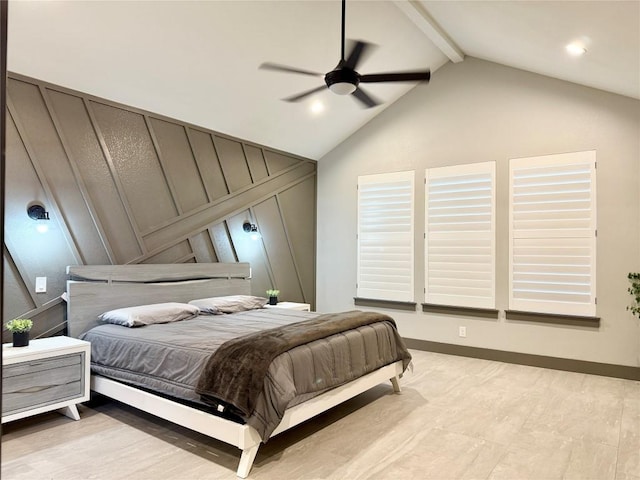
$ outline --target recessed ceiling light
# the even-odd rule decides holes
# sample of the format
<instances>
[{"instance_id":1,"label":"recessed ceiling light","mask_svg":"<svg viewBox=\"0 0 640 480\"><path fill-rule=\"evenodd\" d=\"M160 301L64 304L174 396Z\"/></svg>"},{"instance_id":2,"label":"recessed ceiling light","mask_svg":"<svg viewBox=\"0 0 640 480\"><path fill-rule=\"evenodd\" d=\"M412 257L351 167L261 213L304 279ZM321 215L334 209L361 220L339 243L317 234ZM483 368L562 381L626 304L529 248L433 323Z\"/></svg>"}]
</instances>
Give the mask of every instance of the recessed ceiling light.
<instances>
[{"instance_id":1,"label":"recessed ceiling light","mask_svg":"<svg viewBox=\"0 0 640 480\"><path fill-rule=\"evenodd\" d=\"M586 53L586 49L582 44L575 42L569 44L565 47L568 53L573 56L580 56Z\"/></svg>"},{"instance_id":2,"label":"recessed ceiling light","mask_svg":"<svg viewBox=\"0 0 640 480\"><path fill-rule=\"evenodd\" d=\"M311 105L310 109L313 114L319 114L323 112L325 108L324 104L320 101L316 99Z\"/></svg>"}]
</instances>

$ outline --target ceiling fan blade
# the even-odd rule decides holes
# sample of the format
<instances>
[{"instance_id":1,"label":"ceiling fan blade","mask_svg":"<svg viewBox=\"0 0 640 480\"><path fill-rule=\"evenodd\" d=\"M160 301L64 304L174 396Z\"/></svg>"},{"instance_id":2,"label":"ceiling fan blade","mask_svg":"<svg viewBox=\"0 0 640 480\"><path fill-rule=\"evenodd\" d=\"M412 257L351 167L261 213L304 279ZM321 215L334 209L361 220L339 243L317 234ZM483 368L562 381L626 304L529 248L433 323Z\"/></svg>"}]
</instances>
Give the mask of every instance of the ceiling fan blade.
<instances>
[{"instance_id":1,"label":"ceiling fan blade","mask_svg":"<svg viewBox=\"0 0 640 480\"><path fill-rule=\"evenodd\" d=\"M284 101L291 102L297 102L311 95L327 88L326 84L321 86L295 95L290 97L285 98L281 99Z\"/></svg>"},{"instance_id":2,"label":"ceiling fan blade","mask_svg":"<svg viewBox=\"0 0 640 480\"><path fill-rule=\"evenodd\" d=\"M355 70L358 64L364 57L372 45L372 44L366 42L360 41L354 41L348 56L345 61L344 65L354 70Z\"/></svg>"},{"instance_id":3,"label":"ceiling fan blade","mask_svg":"<svg viewBox=\"0 0 640 480\"><path fill-rule=\"evenodd\" d=\"M273 63L265 62L258 67L261 69L277 71L290 73L294 73L307 75L314 76L323 76L323 74L316 72L310 71Z\"/></svg>"},{"instance_id":4,"label":"ceiling fan blade","mask_svg":"<svg viewBox=\"0 0 640 480\"><path fill-rule=\"evenodd\" d=\"M362 75L360 79L360 83L389 82L421 81L430 81L430 70L425 70L423 71L405 72L385 73Z\"/></svg>"},{"instance_id":5,"label":"ceiling fan blade","mask_svg":"<svg viewBox=\"0 0 640 480\"><path fill-rule=\"evenodd\" d=\"M381 103L368 94L364 92L361 88L358 88L351 94L367 108L375 107Z\"/></svg>"}]
</instances>

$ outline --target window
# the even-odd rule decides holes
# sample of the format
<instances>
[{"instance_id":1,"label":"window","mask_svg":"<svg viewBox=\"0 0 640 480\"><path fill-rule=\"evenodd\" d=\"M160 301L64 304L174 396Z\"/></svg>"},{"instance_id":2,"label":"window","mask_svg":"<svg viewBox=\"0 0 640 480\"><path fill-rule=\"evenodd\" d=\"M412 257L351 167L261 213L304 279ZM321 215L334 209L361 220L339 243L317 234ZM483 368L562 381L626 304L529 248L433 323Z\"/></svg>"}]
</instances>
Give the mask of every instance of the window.
<instances>
[{"instance_id":1,"label":"window","mask_svg":"<svg viewBox=\"0 0 640 480\"><path fill-rule=\"evenodd\" d=\"M425 303L480 308L495 308L495 162L482 163L427 169L425 179L426 190L425 199Z\"/></svg>"},{"instance_id":2,"label":"window","mask_svg":"<svg viewBox=\"0 0 640 480\"><path fill-rule=\"evenodd\" d=\"M544 313L595 316L596 312L595 279L596 251L596 151L580 152L510 160L510 309Z\"/></svg>"},{"instance_id":3,"label":"window","mask_svg":"<svg viewBox=\"0 0 640 480\"><path fill-rule=\"evenodd\" d=\"M357 297L384 300L413 302L414 295L414 171L358 177L358 210Z\"/></svg>"}]
</instances>

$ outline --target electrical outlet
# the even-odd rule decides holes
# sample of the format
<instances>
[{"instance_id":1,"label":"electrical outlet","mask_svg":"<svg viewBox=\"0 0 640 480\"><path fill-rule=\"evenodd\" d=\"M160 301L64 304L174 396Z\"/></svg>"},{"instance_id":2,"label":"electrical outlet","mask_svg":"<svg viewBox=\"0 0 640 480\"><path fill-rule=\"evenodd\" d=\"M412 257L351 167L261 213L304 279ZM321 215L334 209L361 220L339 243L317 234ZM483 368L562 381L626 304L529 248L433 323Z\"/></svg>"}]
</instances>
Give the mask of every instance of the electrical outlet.
<instances>
[{"instance_id":1,"label":"electrical outlet","mask_svg":"<svg viewBox=\"0 0 640 480\"><path fill-rule=\"evenodd\" d=\"M38 293L46 293L47 289L47 277L36 277L35 286L35 292Z\"/></svg>"},{"instance_id":2,"label":"electrical outlet","mask_svg":"<svg viewBox=\"0 0 640 480\"><path fill-rule=\"evenodd\" d=\"M462 337L466 337L466 327L464 326L459 326L459 336Z\"/></svg>"}]
</instances>

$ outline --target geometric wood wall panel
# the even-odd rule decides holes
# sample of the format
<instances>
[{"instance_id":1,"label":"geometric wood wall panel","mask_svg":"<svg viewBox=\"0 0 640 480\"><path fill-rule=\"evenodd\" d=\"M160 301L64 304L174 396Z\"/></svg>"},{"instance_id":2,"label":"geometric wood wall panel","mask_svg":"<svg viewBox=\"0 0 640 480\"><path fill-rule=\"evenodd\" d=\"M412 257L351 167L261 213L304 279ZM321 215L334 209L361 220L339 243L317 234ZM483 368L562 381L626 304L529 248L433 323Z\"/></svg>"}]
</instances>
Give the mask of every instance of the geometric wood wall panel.
<instances>
[{"instance_id":1,"label":"geometric wood wall panel","mask_svg":"<svg viewBox=\"0 0 640 480\"><path fill-rule=\"evenodd\" d=\"M221 198L225 197L229 192L214 145L212 135L206 132L192 128L187 128L188 133L194 156L197 162L203 183L208 193L210 201L214 201Z\"/></svg>"},{"instance_id":2,"label":"geometric wood wall panel","mask_svg":"<svg viewBox=\"0 0 640 480\"><path fill-rule=\"evenodd\" d=\"M85 103L81 97L67 94L48 89L47 93L58 120L61 135L65 138L69 151L69 159L75 169L78 186L86 196L85 201L95 220L99 222L101 238L111 258L106 263L123 263L128 259L142 255L142 250L137 240L134 226L129 217L118 188L110 163L106 161L104 152L96 135Z\"/></svg>"},{"instance_id":3,"label":"geometric wood wall panel","mask_svg":"<svg viewBox=\"0 0 640 480\"><path fill-rule=\"evenodd\" d=\"M20 273L10 257L6 251L4 251L3 259L4 265L5 284L4 289L5 300L11 299L11 302L5 301L3 305L4 310L3 314L3 318L14 318L18 316L23 312L29 311L35 308L36 304L25 285L20 278Z\"/></svg>"},{"instance_id":4,"label":"geometric wood wall panel","mask_svg":"<svg viewBox=\"0 0 640 480\"><path fill-rule=\"evenodd\" d=\"M316 227L316 210L314 205L305 200L309 198L316 198L316 175L310 175L288 188L277 194L279 208L284 221L292 252L291 257L295 260L297 273L303 290L304 297L313 296L315 291L315 249Z\"/></svg>"},{"instance_id":5,"label":"geometric wood wall panel","mask_svg":"<svg viewBox=\"0 0 640 480\"><path fill-rule=\"evenodd\" d=\"M185 240L169 247L154 255L146 258L140 263L159 264L182 263L193 261L195 257L188 241Z\"/></svg>"},{"instance_id":6,"label":"geometric wood wall panel","mask_svg":"<svg viewBox=\"0 0 640 480\"><path fill-rule=\"evenodd\" d=\"M193 250L194 258L197 263L215 263L219 261L215 251L209 231L210 230L204 230L190 237L189 242Z\"/></svg>"},{"instance_id":7,"label":"geometric wood wall panel","mask_svg":"<svg viewBox=\"0 0 640 480\"><path fill-rule=\"evenodd\" d=\"M141 233L149 231L176 216L178 212L163 170L161 166L143 115L100 103L91 101L89 103L96 119L96 125L103 138L117 177L123 188L123 194L132 211L135 223Z\"/></svg>"},{"instance_id":8,"label":"geometric wood wall panel","mask_svg":"<svg viewBox=\"0 0 640 480\"><path fill-rule=\"evenodd\" d=\"M315 256L316 162L174 120L19 75L9 74L7 93L6 215L3 260L5 267L5 304L3 322L21 315L34 319L36 335L52 335L64 327L64 303L59 298L65 287L65 267L70 264L94 264L228 262L247 261L251 263L253 294L262 295L268 288L280 288L282 300L315 302ZM35 200L44 204L51 215L50 230L45 235L35 236L33 221L26 216L26 207ZM246 219L258 225L263 237L253 241L241 228ZM48 293L34 294L35 276L48 276Z\"/></svg>"},{"instance_id":9,"label":"geometric wood wall panel","mask_svg":"<svg viewBox=\"0 0 640 480\"><path fill-rule=\"evenodd\" d=\"M252 277L252 289L255 295L265 296L266 290L273 288L274 283L269 261L265 253L264 238L255 240L249 235L242 230L242 224L247 220L253 223L257 223L255 217L247 210L236 215L228 219L226 223L230 236L232 246L239 262L247 262L251 265ZM284 301L284 294L282 298Z\"/></svg>"},{"instance_id":10,"label":"geometric wood wall panel","mask_svg":"<svg viewBox=\"0 0 640 480\"><path fill-rule=\"evenodd\" d=\"M200 173L190 147L184 126L157 119L150 118L150 122L158 147L158 151L163 153L160 158L167 176L167 181L174 191L180 213L188 212L207 203L208 201Z\"/></svg>"},{"instance_id":11,"label":"geometric wood wall panel","mask_svg":"<svg viewBox=\"0 0 640 480\"><path fill-rule=\"evenodd\" d=\"M252 181L248 165L243 150L242 143L217 136L214 138L224 177L231 193L236 192L247 186L251 185Z\"/></svg>"},{"instance_id":12,"label":"geometric wood wall panel","mask_svg":"<svg viewBox=\"0 0 640 480\"><path fill-rule=\"evenodd\" d=\"M89 262L107 261L106 253L81 193L75 186L74 177L65 149L53 120L55 116L50 113L50 108L37 85L10 80L7 86L7 95L9 108L14 111L13 118L32 165L40 179L40 183L47 193L49 202L55 201L57 213L65 225L65 231L80 231L89 240L81 245L77 244L75 248L82 261Z\"/></svg>"},{"instance_id":13,"label":"geometric wood wall panel","mask_svg":"<svg viewBox=\"0 0 640 480\"><path fill-rule=\"evenodd\" d=\"M227 222L225 221L210 226L208 230L210 235L213 247L219 262L231 263L239 261L234 248L227 226Z\"/></svg>"},{"instance_id":14,"label":"geometric wood wall panel","mask_svg":"<svg viewBox=\"0 0 640 480\"><path fill-rule=\"evenodd\" d=\"M272 151L264 151L265 158L269 173L272 175L281 171L289 168L295 165L296 163L295 159L284 154Z\"/></svg>"},{"instance_id":15,"label":"geometric wood wall panel","mask_svg":"<svg viewBox=\"0 0 640 480\"><path fill-rule=\"evenodd\" d=\"M286 229L281 216L276 196L274 196L256 205L253 210L263 239L273 278L273 287L279 289L281 296L293 301L303 301L302 288L296 270L296 265L291 254L290 244Z\"/></svg>"},{"instance_id":16,"label":"geometric wood wall panel","mask_svg":"<svg viewBox=\"0 0 640 480\"><path fill-rule=\"evenodd\" d=\"M247 159L251 176L253 182L256 182L265 178L268 177L268 173L264 157L261 149L250 145L246 145L244 149Z\"/></svg>"},{"instance_id":17,"label":"geometric wood wall panel","mask_svg":"<svg viewBox=\"0 0 640 480\"><path fill-rule=\"evenodd\" d=\"M51 189L41 182L44 176L38 174L38 169L31 159L29 151L22 140L13 115L8 113L6 125L6 156L5 217L4 227L6 251L19 274L18 279L23 284L21 288L30 294L34 309L59 296L64 290L64 280L59 274L59 262L81 263L79 251L72 247L69 241L70 234L66 229L59 209L55 207L54 197ZM49 231L45 233L38 232L34 221L27 216L27 207L36 201L48 206L50 217L48 224ZM35 279L38 275L48 277L48 288L46 293L34 293ZM13 299L5 295L5 312L15 312L19 299Z\"/></svg>"}]
</instances>

